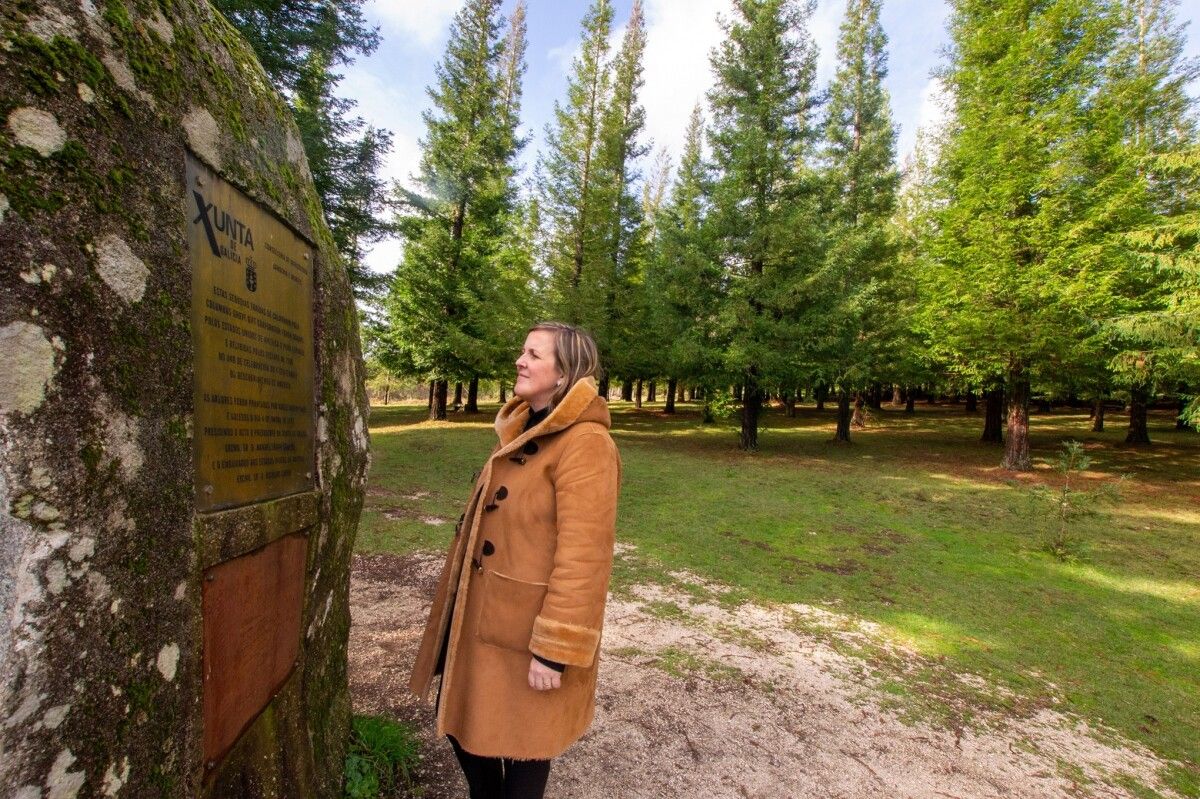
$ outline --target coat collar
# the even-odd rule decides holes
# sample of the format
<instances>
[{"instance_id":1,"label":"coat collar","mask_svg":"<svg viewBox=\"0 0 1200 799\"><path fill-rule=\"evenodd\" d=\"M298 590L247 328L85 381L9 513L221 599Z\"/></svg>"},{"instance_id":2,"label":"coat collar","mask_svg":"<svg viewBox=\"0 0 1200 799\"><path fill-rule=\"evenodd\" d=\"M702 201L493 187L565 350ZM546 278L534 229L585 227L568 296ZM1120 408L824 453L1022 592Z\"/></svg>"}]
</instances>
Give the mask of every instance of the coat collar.
<instances>
[{"instance_id":1,"label":"coat collar","mask_svg":"<svg viewBox=\"0 0 1200 799\"><path fill-rule=\"evenodd\" d=\"M495 422L495 428L500 439L501 451L507 453L517 442L522 443L531 438L558 432L580 421L593 421L603 424L606 429L612 425L606 402L599 397L594 379L589 376L579 380L553 409L548 417L528 431L523 429L530 412L528 402L515 396L500 409Z\"/></svg>"}]
</instances>

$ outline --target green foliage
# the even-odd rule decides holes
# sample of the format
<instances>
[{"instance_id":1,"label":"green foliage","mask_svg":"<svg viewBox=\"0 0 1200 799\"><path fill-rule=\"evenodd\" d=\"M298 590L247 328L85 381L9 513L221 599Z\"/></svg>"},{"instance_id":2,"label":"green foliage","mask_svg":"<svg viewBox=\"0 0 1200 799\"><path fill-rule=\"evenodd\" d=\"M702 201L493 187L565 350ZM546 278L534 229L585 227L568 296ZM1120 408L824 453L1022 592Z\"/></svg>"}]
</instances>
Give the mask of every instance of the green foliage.
<instances>
[{"instance_id":1,"label":"green foliage","mask_svg":"<svg viewBox=\"0 0 1200 799\"><path fill-rule=\"evenodd\" d=\"M385 217L393 205L387 183L381 173L384 159L391 148L391 132L374 127L353 115L354 101L338 95L339 68L351 64L356 54L369 55L380 45L379 31L368 26L361 11L365 0L214 0L214 4L249 42L270 79L287 100L302 139L315 186L320 196L329 228L360 299L371 297L381 289L383 280L364 265L365 249L393 233Z\"/></svg>"},{"instance_id":2,"label":"green foliage","mask_svg":"<svg viewBox=\"0 0 1200 799\"><path fill-rule=\"evenodd\" d=\"M1072 439L1063 443L1054 465L1056 471L1061 475L1062 481L1057 491L1050 490L1045 486L1038 486L1035 492L1038 496L1051 502L1054 509L1051 522L1051 530L1043 546L1044 550L1060 561L1067 563L1074 563L1086 558L1089 547L1080 537L1077 530L1077 521L1083 518L1097 515L1101 504L1114 502L1120 498L1120 486L1106 482L1099 488L1089 491L1080 489L1071 483L1074 476L1087 470L1092 462L1081 443Z\"/></svg>"},{"instance_id":3,"label":"green foliage","mask_svg":"<svg viewBox=\"0 0 1200 799\"><path fill-rule=\"evenodd\" d=\"M745 406L740 444L745 449L757 448L757 418L764 386L794 376L805 332L797 320L806 304L806 281L819 265L822 249L817 220L818 185L804 161L813 154L818 136L811 122L817 101L815 78L816 49L807 28L815 3L790 0L745 0L725 22L726 40L713 52L712 63L716 81L708 97L713 117L709 137L714 175L709 196L710 210L707 220L724 274L725 300L717 324L724 371L742 383Z\"/></svg>"},{"instance_id":4,"label":"green foliage","mask_svg":"<svg viewBox=\"0 0 1200 799\"><path fill-rule=\"evenodd\" d=\"M414 732L407 726L383 717L371 716L355 716L352 721L351 739L345 762L345 787L344 796L348 799L377 799L396 795L397 790L402 787L412 792L411 772L420 759L418 741Z\"/></svg>"},{"instance_id":5,"label":"green foliage","mask_svg":"<svg viewBox=\"0 0 1200 799\"><path fill-rule=\"evenodd\" d=\"M529 220L536 217L536 208L518 204L516 196L516 157L524 142L517 136L525 45L524 5L518 5L505 36L499 0L471 0L456 14L434 86L428 89L433 108L425 112L426 136L422 141L421 194L404 192L405 213L397 222L407 246L386 302L390 343L384 354L391 371L443 380L493 375L507 370L523 329L531 321L532 255Z\"/></svg>"}]
</instances>

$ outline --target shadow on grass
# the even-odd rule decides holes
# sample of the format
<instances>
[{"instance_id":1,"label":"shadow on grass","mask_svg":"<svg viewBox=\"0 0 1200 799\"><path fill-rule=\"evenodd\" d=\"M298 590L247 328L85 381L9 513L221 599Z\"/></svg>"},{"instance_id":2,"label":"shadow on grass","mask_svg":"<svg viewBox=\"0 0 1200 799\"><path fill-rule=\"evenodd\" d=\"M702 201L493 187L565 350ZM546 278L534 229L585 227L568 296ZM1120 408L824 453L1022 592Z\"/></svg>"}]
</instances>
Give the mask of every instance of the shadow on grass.
<instances>
[{"instance_id":1,"label":"shadow on grass","mask_svg":"<svg viewBox=\"0 0 1200 799\"><path fill-rule=\"evenodd\" d=\"M998 468L1001 450L977 441L982 418L955 407L919 406L911 417L900 409L875 412L871 426L853 433L854 446L832 446L834 411L803 407L793 420L776 410L765 414L758 454L739 452L732 422L702 426L696 406L683 405L676 416L613 402L614 432L625 466L617 537L637 546L638 558L734 586L752 599L826 607L876 623L891 637L954 669L985 676L1043 706L1052 702L1110 726L1165 756L1194 765L1200 760L1200 646L1200 435L1175 431L1169 413L1152 415L1151 448L1125 447L1123 424L1096 435L1082 413L1035 414L1031 421L1034 471L1017 475ZM359 546L362 551L440 549L449 541L453 524L435 527L420 522L420 515L457 519L472 479L494 443L492 405L477 415L454 414L445 422L427 423L423 405L373 409L373 474ZM1041 551L1054 522L1052 506L1031 490L1060 480L1050 467L1065 437L1083 441L1095 465L1084 477L1090 486L1126 476L1119 505L1077 522L1075 533L1089 548L1084 562L1063 564ZM642 578L663 568L653 565L637 572Z\"/></svg>"}]
</instances>

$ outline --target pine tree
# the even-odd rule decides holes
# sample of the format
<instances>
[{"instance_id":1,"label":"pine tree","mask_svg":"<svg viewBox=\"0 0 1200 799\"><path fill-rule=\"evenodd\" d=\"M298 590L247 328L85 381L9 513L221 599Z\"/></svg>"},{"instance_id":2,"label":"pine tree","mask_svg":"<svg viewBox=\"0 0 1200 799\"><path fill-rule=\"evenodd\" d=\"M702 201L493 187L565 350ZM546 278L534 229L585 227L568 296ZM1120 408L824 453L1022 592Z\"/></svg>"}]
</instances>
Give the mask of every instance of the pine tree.
<instances>
[{"instance_id":1,"label":"pine tree","mask_svg":"<svg viewBox=\"0 0 1200 799\"><path fill-rule=\"evenodd\" d=\"M382 162L391 148L391 133L369 125L353 113L355 102L337 94L340 67L352 63L356 54L370 55L381 41L377 30L368 26L362 13L363 0L215 0L214 4L250 43L269 78L287 99L300 132L315 185L325 211L330 230L360 299L372 298L383 286L386 279L371 272L364 262L366 247L394 233L386 218L393 209L389 186L381 174Z\"/></svg>"},{"instance_id":2,"label":"pine tree","mask_svg":"<svg viewBox=\"0 0 1200 799\"><path fill-rule=\"evenodd\" d=\"M523 143L517 135L524 47L524 9L519 6L507 38L501 35L500 0L469 0L454 17L444 57L437 67L435 84L427 90L433 107L424 114L427 133L423 141L420 180L424 194L404 193L408 212L398 223L407 245L388 300L390 327L406 366L436 383L431 418L445 418L448 380L474 379L495 369L499 350L513 346L504 340L510 329L499 329L494 309L508 304L497 292L501 286L520 293L529 287L506 279L505 261L499 257L514 219L516 156Z\"/></svg>"},{"instance_id":3,"label":"pine tree","mask_svg":"<svg viewBox=\"0 0 1200 799\"><path fill-rule=\"evenodd\" d=\"M794 0L736 0L733 17L723 22L726 38L711 57L716 81L708 97L713 116L710 138L714 171L709 219L728 287L721 323L726 349L723 369L741 388L742 403L740 445L745 450L756 450L759 419L765 387L794 374L796 360L792 355L800 337L797 320L804 301L801 279L816 268L821 248L816 228L816 186L804 162L811 157L815 139L812 120L816 99L814 84L816 51L806 27L816 4Z\"/></svg>"},{"instance_id":4,"label":"pine tree","mask_svg":"<svg viewBox=\"0 0 1200 799\"><path fill-rule=\"evenodd\" d=\"M838 69L831 86L825 127L826 235L829 243L819 279L827 296L820 313L824 317L821 360L829 364L823 372L840 391L836 440L850 442L849 395L878 374L889 342L894 339L895 309L888 306L897 291L892 274L896 252L888 224L895 208L898 177L894 164L895 133L883 80L887 77L886 38L879 20L880 0L848 0L838 43Z\"/></svg>"},{"instance_id":5,"label":"pine tree","mask_svg":"<svg viewBox=\"0 0 1200 799\"><path fill-rule=\"evenodd\" d=\"M538 168L541 209L546 227L546 265L550 274L548 303L550 312L565 321L584 325L600 338L606 327L603 309L611 277L609 260L605 256L605 247L611 234L606 202L597 162L601 139L602 118L611 96L608 43L613 13L610 0L595 0L582 21L582 42L579 56L574 60L564 103L555 103L553 124L547 126L545 151L541 154Z\"/></svg>"},{"instance_id":6,"label":"pine tree","mask_svg":"<svg viewBox=\"0 0 1200 799\"><path fill-rule=\"evenodd\" d=\"M674 412L674 393L680 381L708 385L719 370L719 353L714 338L721 301L724 276L719 261L714 257L706 226L708 173L703 157L704 119L698 104L692 111L686 132L684 148L668 202L656 216L655 252L646 281L656 301L656 317L651 335L658 345L658 372L668 377L666 412Z\"/></svg>"},{"instance_id":7,"label":"pine tree","mask_svg":"<svg viewBox=\"0 0 1200 799\"><path fill-rule=\"evenodd\" d=\"M1081 232L1103 212L1107 188L1101 171L1090 167L1095 153L1104 149L1108 132L1095 122L1103 66L1113 43L1113 22L1101 0L1005 0L987 4L957 0L952 17L950 62L942 77L955 99L954 119L942 154L941 175L949 202L938 218L933 317L942 345L983 374L1004 374L1008 393L1007 439L1003 467L1013 470L1029 469L1028 408L1032 381L1072 361L1078 354L1072 343L1085 339L1106 303L1105 265L1094 259Z\"/></svg>"},{"instance_id":8,"label":"pine tree","mask_svg":"<svg viewBox=\"0 0 1200 799\"><path fill-rule=\"evenodd\" d=\"M1111 226L1126 233L1118 242L1109 237L1106 257L1124 263L1115 286L1114 323L1106 329L1114 334L1110 355L1115 378L1129 388L1131 401L1127 444L1150 444L1145 408L1157 385L1174 386L1200 378L1194 304L1189 318L1187 296L1195 297L1195 281L1188 281L1188 264L1195 265L1195 239L1178 233L1192 227L1200 204L1200 180L1188 156L1196 147L1195 101L1188 95L1187 86L1200 75L1200 63L1183 57L1184 29L1174 21L1176 3L1169 0L1125 0L1120 5L1121 33L1104 88L1109 110L1108 124L1116 127L1121 148L1111 157L1111 181L1120 183L1125 190L1114 196Z\"/></svg>"}]
</instances>

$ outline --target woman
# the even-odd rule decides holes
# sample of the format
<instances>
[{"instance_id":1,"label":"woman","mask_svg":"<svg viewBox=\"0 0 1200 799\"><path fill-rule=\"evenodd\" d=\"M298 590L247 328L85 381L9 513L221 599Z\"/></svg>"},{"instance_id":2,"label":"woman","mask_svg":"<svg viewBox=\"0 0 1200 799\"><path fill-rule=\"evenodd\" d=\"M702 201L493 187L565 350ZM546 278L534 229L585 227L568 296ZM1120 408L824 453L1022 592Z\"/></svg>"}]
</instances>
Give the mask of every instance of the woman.
<instances>
[{"instance_id":1,"label":"woman","mask_svg":"<svg viewBox=\"0 0 1200 799\"><path fill-rule=\"evenodd\" d=\"M611 423L605 400L598 396L594 377L598 367L597 347L586 331L560 323L541 323L529 331L519 358L513 398L498 413L495 425L500 440L478 478L448 554L410 682L416 694L427 696L435 675L442 674L437 707L437 734L447 734L466 775L472 798L497 797L538 799L543 793L551 761L586 730L592 719L600 637L612 559L621 460L608 431Z\"/></svg>"}]
</instances>

